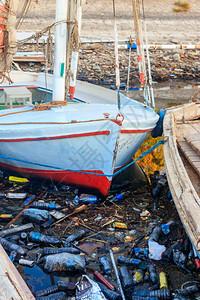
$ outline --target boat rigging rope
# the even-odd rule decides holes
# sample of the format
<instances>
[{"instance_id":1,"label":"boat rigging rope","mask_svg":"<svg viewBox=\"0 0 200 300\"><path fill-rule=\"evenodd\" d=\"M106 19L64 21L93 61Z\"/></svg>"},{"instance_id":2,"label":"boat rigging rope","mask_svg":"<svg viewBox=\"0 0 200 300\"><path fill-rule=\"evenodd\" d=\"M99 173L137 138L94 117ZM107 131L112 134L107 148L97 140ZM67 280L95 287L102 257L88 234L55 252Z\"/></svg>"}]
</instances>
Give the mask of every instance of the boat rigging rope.
<instances>
[{"instance_id":1,"label":"boat rigging rope","mask_svg":"<svg viewBox=\"0 0 200 300\"><path fill-rule=\"evenodd\" d=\"M154 144L151 148L144 152L137 158L133 161L128 164L119 170L112 174L101 174L93 172L77 170L70 169L66 169L49 165L37 163L32 162L20 159L9 157L2 155L0 155L0 158L6 160L16 161L28 164L42 167L47 168L55 169L55 170L72 172L77 173L93 175L107 177L112 177L117 175L125 170L130 166L141 159L145 156L149 154L158 147L163 144L164 144L164 140L162 138L158 143Z\"/></svg>"}]
</instances>

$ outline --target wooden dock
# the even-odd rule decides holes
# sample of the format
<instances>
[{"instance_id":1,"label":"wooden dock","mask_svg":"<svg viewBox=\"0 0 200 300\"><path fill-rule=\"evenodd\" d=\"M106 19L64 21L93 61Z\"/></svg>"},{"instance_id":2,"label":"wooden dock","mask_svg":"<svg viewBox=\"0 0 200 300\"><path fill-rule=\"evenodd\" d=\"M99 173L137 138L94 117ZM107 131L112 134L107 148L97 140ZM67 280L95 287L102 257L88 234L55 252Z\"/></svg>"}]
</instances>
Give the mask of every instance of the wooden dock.
<instances>
[{"instance_id":1,"label":"wooden dock","mask_svg":"<svg viewBox=\"0 0 200 300\"><path fill-rule=\"evenodd\" d=\"M32 294L28 287L17 270L14 265L9 258L7 254L1 245L0 246L0 278L1 282L0 287L0 300L34 300L35 298Z\"/></svg>"}]
</instances>

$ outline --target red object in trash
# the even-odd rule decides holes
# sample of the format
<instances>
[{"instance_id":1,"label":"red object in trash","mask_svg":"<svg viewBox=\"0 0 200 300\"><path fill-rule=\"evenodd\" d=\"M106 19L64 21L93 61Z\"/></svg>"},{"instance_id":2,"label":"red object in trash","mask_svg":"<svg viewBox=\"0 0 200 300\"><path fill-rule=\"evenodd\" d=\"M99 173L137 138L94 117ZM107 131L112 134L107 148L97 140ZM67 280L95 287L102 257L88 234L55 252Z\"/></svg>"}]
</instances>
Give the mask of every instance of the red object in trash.
<instances>
[{"instance_id":1,"label":"red object in trash","mask_svg":"<svg viewBox=\"0 0 200 300\"><path fill-rule=\"evenodd\" d=\"M93 277L95 277L109 289L111 290L115 290L115 287L103 276L100 272L96 271L95 271L93 275L95 276Z\"/></svg>"},{"instance_id":2,"label":"red object in trash","mask_svg":"<svg viewBox=\"0 0 200 300\"><path fill-rule=\"evenodd\" d=\"M200 267L200 259L196 258L194 262L194 263L197 271Z\"/></svg>"}]
</instances>

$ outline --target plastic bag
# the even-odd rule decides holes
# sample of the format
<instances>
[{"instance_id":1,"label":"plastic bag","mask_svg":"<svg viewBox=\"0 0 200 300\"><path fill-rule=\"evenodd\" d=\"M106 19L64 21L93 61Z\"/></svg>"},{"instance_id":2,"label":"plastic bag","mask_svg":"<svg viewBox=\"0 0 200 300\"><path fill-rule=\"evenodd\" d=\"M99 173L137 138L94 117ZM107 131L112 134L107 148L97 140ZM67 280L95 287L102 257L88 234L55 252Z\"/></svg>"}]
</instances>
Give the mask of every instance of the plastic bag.
<instances>
[{"instance_id":1,"label":"plastic bag","mask_svg":"<svg viewBox=\"0 0 200 300\"><path fill-rule=\"evenodd\" d=\"M167 248L163 245L158 244L157 242L149 240L151 241L148 242L149 248L149 258L155 260L160 260L162 255L166 249Z\"/></svg>"},{"instance_id":2,"label":"plastic bag","mask_svg":"<svg viewBox=\"0 0 200 300\"><path fill-rule=\"evenodd\" d=\"M101 291L101 290L98 284L94 281L90 279L87 275L83 275L77 284L77 290L76 299L79 300L107 300Z\"/></svg>"}]
</instances>

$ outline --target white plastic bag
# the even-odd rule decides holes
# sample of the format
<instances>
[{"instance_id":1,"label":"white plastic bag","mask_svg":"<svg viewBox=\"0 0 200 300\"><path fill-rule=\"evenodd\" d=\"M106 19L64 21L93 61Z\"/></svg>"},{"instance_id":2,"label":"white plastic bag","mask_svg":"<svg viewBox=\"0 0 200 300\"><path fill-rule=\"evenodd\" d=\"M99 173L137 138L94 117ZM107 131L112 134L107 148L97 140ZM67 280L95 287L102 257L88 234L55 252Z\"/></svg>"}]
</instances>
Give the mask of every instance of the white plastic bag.
<instances>
[{"instance_id":1,"label":"white plastic bag","mask_svg":"<svg viewBox=\"0 0 200 300\"><path fill-rule=\"evenodd\" d=\"M160 260L163 253L166 249L167 248L163 245L161 245L154 241L150 240L148 243L149 249L149 258L155 260Z\"/></svg>"}]
</instances>

